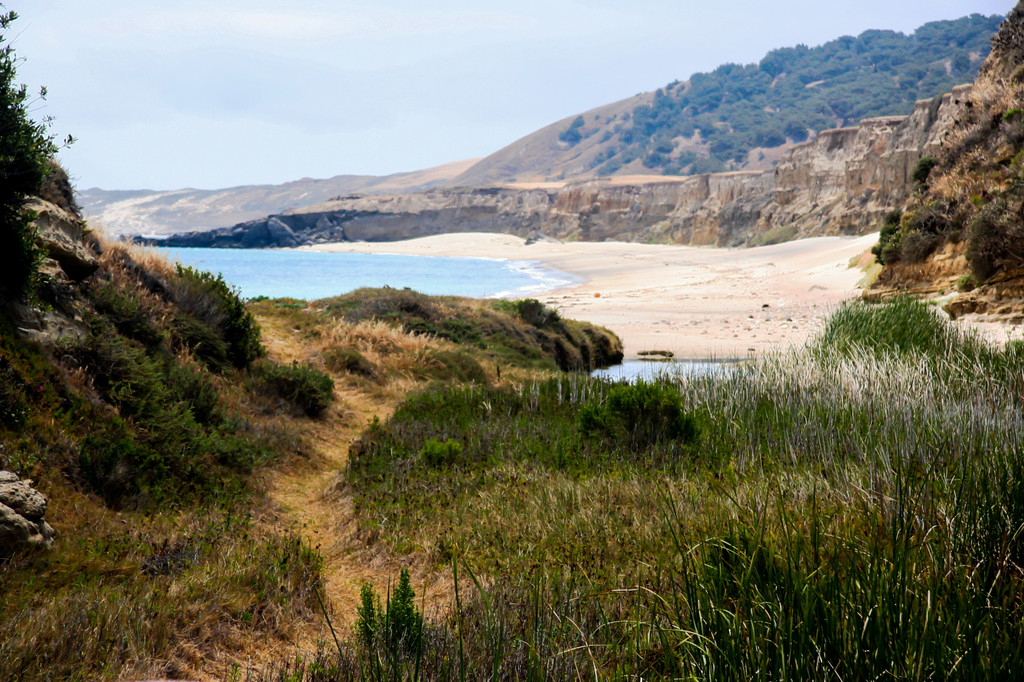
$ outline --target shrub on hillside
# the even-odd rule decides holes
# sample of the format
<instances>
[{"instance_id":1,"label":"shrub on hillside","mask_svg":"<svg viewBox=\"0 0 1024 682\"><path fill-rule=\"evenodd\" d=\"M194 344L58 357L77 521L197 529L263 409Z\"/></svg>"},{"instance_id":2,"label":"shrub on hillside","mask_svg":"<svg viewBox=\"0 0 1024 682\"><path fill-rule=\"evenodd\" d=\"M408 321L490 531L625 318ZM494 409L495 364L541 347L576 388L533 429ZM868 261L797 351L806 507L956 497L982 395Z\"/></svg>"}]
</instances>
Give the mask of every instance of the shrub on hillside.
<instances>
[{"instance_id":1,"label":"shrub on hillside","mask_svg":"<svg viewBox=\"0 0 1024 682\"><path fill-rule=\"evenodd\" d=\"M217 391L203 371L179 363L163 348L146 347L121 335L103 318L91 318L91 335L67 349L66 357L88 373L99 395L118 410L82 441L77 460L77 476L82 483L114 506L144 506L169 498L178 499L227 489L239 484L236 474L248 472L265 454L258 443L238 437L224 420Z\"/></svg>"},{"instance_id":2,"label":"shrub on hillside","mask_svg":"<svg viewBox=\"0 0 1024 682\"><path fill-rule=\"evenodd\" d=\"M172 295L176 303L184 310L218 331L227 345L228 360L237 368L244 368L266 353L260 342L260 331L254 317L246 308L238 293L226 283L221 275L216 275L190 267L177 265L177 281L172 283Z\"/></svg>"},{"instance_id":3,"label":"shrub on hillside","mask_svg":"<svg viewBox=\"0 0 1024 682\"><path fill-rule=\"evenodd\" d=\"M1024 261L1024 225L1021 220L1020 203L1013 209L1005 197L986 203L972 220L968 228L968 236L967 259L977 280L983 282L1007 264L1018 265Z\"/></svg>"},{"instance_id":4,"label":"shrub on hillside","mask_svg":"<svg viewBox=\"0 0 1024 682\"><path fill-rule=\"evenodd\" d=\"M52 135L48 134L46 123L37 123L30 119L28 112L28 93L26 87L15 83L17 60L10 44L0 47L0 288L17 298L27 296L33 288L41 254L36 244L36 237L31 215L26 214L23 209L26 197L37 193L51 168L49 159L56 151ZM14 12L0 13L0 31L6 32L17 16ZM4 44L4 36L0 35L0 45Z\"/></svg>"},{"instance_id":5,"label":"shrub on hillside","mask_svg":"<svg viewBox=\"0 0 1024 682\"><path fill-rule=\"evenodd\" d=\"M903 213L897 209L887 214L880 229L879 242L872 247L871 251L879 264L889 264L895 262L899 259L901 234L900 229L900 223Z\"/></svg>"},{"instance_id":6,"label":"shrub on hillside","mask_svg":"<svg viewBox=\"0 0 1024 682\"><path fill-rule=\"evenodd\" d=\"M316 417L322 414L329 406L333 399L334 382L330 377L321 371L302 363L294 362L290 365L277 364L271 361L262 361L250 367L250 375L255 381L256 389L265 394L272 394L286 402L298 411L310 417Z\"/></svg>"}]
</instances>

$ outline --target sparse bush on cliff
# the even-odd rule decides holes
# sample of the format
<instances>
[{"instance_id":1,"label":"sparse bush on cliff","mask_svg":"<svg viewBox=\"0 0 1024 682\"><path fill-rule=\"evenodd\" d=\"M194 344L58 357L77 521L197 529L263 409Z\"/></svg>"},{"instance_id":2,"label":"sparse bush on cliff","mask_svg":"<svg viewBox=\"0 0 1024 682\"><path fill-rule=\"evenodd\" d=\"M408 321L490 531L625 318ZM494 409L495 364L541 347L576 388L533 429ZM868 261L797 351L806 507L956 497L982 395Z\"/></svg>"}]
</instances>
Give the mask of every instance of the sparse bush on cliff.
<instances>
[{"instance_id":1,"label":"sparse bush on cliff","mask_svg":"<svg viewBox=\"0 0 1024 682\"><path fill-rule=\"evenodd\" d=\"M930 174L933 168L937 165L938 161L935 157L925 156L918 161L912 174L912 179L921 186L926 186Z\"/></svg>"},{"instance_id":2,"label":"sparse bush on cliff","mask_svg":"<svg viewBox=\"0 0 1024 682\"><path fill-rule=\"evenodd\" d=\"M896 262L899 258L901 237L900 230L900 223L903 213L897 209L888 213L880 229L879 242L871 250L878 263L885 264Z\"/></svg>"},{"instance_id":3,"label":"sparse bush on cliff","mask_svg":"<svg viewBox=\"0 0 1024 682\"><path fill-rule=\"evenodd\" d=\"M572 146L578 143L582 138L580 131L584 124L583 116L577 116L567 129L560 134L558 139L563 142L567 143Z\"/></svg>"},{"instance_id":4,"label":"sparse bush on cliff","mask_svg":"<svg viewBox=\"0 0 1024 682\"><path fill-rule=\"evenodd\" d=\"M972 272L979 281L984 281L1000 269L1008 267L1019 268L1024 264L1024 225L1021 213L1021 197L1003 196L985 204L972 220L968 229L968 239L967 258Z\"/></svg>"}]
</instances>

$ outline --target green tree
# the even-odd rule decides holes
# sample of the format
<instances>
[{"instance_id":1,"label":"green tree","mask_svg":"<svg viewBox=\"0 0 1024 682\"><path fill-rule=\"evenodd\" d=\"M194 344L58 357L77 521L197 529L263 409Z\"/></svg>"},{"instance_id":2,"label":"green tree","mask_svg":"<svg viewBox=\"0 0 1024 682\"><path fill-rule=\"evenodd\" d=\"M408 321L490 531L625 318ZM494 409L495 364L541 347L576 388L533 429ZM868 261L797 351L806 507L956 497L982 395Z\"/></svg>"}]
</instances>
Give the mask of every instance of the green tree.
<instances>
[{"instance_id":1,"label":"green tree","mask_svg":"<svg viewBox=\"0 0 1024 682\"><path fill-rule=\"evenodd\" d=\"M18 61L11 45L5 44L8 29L17 16L14 12L0 12L0 290L19 298L26 297L32 290L41 256L36 241L32 218L24 209L27 196L38 192L49 170L48 159L57 151L52 136L48 132L49 119L44 119L41 123L33 121L28 114L29 95L25 86L16 83L16 68ZM46 97L43 89L39 97Z\"/></svg>"}]
</instances>

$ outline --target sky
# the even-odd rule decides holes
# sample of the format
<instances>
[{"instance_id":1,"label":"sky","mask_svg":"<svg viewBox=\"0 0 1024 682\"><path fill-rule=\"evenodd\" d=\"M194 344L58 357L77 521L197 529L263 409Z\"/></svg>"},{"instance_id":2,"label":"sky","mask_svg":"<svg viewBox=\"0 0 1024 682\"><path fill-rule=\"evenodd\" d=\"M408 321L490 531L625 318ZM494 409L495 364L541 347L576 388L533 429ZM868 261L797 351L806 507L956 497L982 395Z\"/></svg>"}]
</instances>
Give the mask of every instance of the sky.
<instances>
[{"instance_id":1,"label":"sky","mask_svg":"<svg viewBox=\"0 0 1024 682\"><path fill-rule=\"evenodd\" d=\"M248 184L275 184L306 177L404 172L488 154L550 123L727 63L755 63L770 49L803 43L812 46L869 29L891 29L909 33L925 22L977 14L1006 14L1015 0L712 0L508 0L360 1L332 0L217 0L2 0L19 18L4 36L21 59L18 79L34 90L46 85L48 97L31 105L34 118L53 116L53 133L78 139L59 154L77 187L113 189L217 188Z\"/></svg>"}]
</instances>

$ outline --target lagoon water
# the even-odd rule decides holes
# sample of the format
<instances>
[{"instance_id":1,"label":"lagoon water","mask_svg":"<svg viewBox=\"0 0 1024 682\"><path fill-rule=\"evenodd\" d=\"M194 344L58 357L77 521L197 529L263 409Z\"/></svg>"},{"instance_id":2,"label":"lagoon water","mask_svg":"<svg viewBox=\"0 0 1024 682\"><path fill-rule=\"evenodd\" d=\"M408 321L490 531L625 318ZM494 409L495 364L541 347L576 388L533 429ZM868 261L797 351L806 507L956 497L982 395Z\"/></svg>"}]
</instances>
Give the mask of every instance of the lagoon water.
<instances>
[{"instance_id":1,"label":"lagoon water","mask_svg":"<svg viewBox=\"0 0 1024 682\"><path fill-rule=\"evenodd\" d=\"M675 379L691 378L714 373L726 373L734 371L737 364L736 360L714 361L689 361L683 360L671 361L626 360L620 364L604 369L593 370L592 376L613 381L624 381L633 383L639 380L652 381L660 378Z\"/></svg>"},{"instance_id":2,"label":"lagoon water","mask_svg":"<svg viewBox=\"0 0 1024 682\"><path fill-rule=\"evenodd\" d=\"M578 281L570 275L544 268L533 262L465 257L466 258L254 249L160 248L164 253L183 264L221 274L227 282L237 287L244 298L263 296L274 298L287 297L311 300L343 294L361 287L407 287L430 295L455 295L481 298L528 297L547 291L570 286Z\"/></svg>"}]
</instances>

